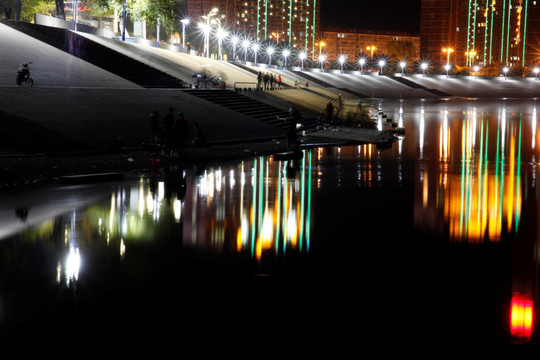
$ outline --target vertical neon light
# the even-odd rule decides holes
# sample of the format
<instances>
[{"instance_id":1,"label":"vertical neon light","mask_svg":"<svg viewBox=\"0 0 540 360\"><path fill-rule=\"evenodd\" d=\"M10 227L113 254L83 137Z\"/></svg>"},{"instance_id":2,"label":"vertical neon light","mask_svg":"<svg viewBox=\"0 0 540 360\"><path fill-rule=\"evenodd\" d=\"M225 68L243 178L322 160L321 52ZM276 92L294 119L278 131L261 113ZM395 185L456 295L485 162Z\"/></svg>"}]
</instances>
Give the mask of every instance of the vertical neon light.
<instances>
[{"instance_id":1,"label":"vertical neon light","mask_svg":"<svg viewBox=\"0 0 540 360\"><path fill-rule=\"evenodd\" d=\"M525 6L524 19L523 32L522 51L522 67L526 66L525 65L526 47L527 28L528 26L528 0L525 0Z\"/></svg>"},{"instance_id":2,"label":"vertical neon light","mask_svg":"<svg viewBox=\"0 0 540 360\"><path fill-rule=\"evenodd\" d=\"M489 21L489 0L486 0L485 7L485 18L484 39L484 50L483 61L484 65L487 64L487 60L488 40L488 34L490 25L491 25Z\"/></svg>"},{"instance_id":3,"label":"vertical neon light","mask_svg":"<svg viewBox=\"0 0 540 360\"><path fill-rule=\"evenodd\" d=\"M466 63L468 66L470 61L470 56L468 55L470 50L471 40L470 41L471 33L471 0L469 0L468 11L468 15L467 35L467 43L466 52L467 56Z\"/></svg>"},{"instance_id":4,"label":"vertical neon light","mask_svg":"<svg viewBox=\"0 0 540 360\"><path fill-rule=\"evenodd\" d=\"M306 22L305 29L305 33L304 48L306 48L307 49L309 45L309 35L308 37L309 31L309 18L306 13L305 20L305 24ZM309 9L309 0L306 3L306 8Z\"/></svg>"},{"instance_id":5,"label":"vertical neon light","mask_svg":"<svg viewBox=\"0 0 540 360\"><path fill-rule=\"evenodd\" d=\"M312 40L311 38L312 46L312 52L315 52L315 47L316 29L317 25L316 21L317 9L317 0L314 0L313 3L313 15L312 28L313 26L312 33Z\"/></svg>"},{"instance_id":6,"label":"vertical neon light","mask_svg":"<svg viewBox=\"0 0 540 360\"><path fill-rule=\"evenodd\" d=\"M492 57L493 55L493 35L494 23L494 19L495 7L494 9L495 0L492 1L491 10L491 20L490 39L490 45L489 64L491 64L493 59Z\"/></svg>"},{"instance_id":7,"label":"vertical neon light","mask_svg":"<svg viewBox=\"0 0 540 360\"><path fill-rule=\"evenodd\" d=\"M292 43L293 34L292 33L292 14L293 4L293 0L290 0L289 5L289 17L288 21L289 25L289 45L293 44Z\"/></svg>"},{"instance_id":8,"label":"vertical neon light","mask_svg":"<svg viewBox=\"0 0 540 360\"><path fill-rule=\"evenodd\" d=\"M268 0L265 0L265 11L264 16L265 14L264 34L264 40L268 39L268 34L267 36L268 28Z\"/></svg>"},{"instance_id":9,"label":"vertical neon light","mask_svg":"<svg viewBox=\"0 0 540 360\"><path fill-rule=\"evenodd\" d=\"M509 1L508 12L508 19L506 37L506 61L504 62L508 63L509 55L510 38L511 26L512 5L512 2L511 0Z\"/></svg>"},{"instance_id":10,"label":"vertical neon light","mask_svg":"<svg viewBox=\"0 0 540 360\"><path fill-rule=\"evenodd\" d=\"M506 5L506 0L504 0L503 3L503 10L502 12L503 16L501 24L501 39L500 62L503 62L504 58L504 41L505 25Z\"/></svg>"},{"instance_id":11,"label":"vertical neon light","mask_svg":"<svg viewBox=\"0 0 540 360\"><path fill-rule=\"evenodd\" d=\"M258 42L260 35L260 4L261 0L258 0L257 5L257 24L256 39Z\"/></svg>"}]
</instances>

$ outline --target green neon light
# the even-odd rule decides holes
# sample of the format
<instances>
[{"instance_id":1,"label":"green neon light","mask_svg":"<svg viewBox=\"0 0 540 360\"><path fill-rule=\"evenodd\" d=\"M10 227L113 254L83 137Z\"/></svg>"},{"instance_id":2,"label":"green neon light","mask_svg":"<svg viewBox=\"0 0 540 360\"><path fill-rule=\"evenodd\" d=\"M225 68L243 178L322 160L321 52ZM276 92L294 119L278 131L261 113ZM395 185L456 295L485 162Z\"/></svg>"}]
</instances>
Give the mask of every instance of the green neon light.
<instances>
[{"instance_id":1,"label":"green neon light","mask_svg":"<svg viewBox=\"0 0 540 360\"><path fill-rule=\"evenodd\" d=\"M316 52L315 51L315 38L317 25L316 21L317 5L317 0L314 0L313 5L313 16L312 27L313 25L312 37L311 42L312 40L312 53Z\"/></svg>"},{"instance_id":2,"label":"green neon light","mask_svg":"<svg viewBox=\"0 0 540 360\"><path fill-rule=\"evenodd\" d=\"M461 207L460 212L460 238L463 234L464 220L464 203L465 191L466 185L465 187L466 171L466 165L467 161L465 153L466 153L465 145L465 141L462 140L462 156L461 161L460 192L461 196L460 203ZM465 132L464 126L462 129L462 139L466 139L464 132Z\"/></svg>"},{"instance_id":3,"label":"green neon light","mask_svg":"<svg viewBox=\"0 0 540 360\"><path fill-rule=\"evenodd\" d=\"M494 17L494 9L492 4L491 6L491 25L492 23L490 30L490 47L489 64L493 63L492 62L492 58L493 54L492 55L493 47L493 41Z\"/></svg>"},{"instance_id":4,"label":"green neon light","mask_svg":"<svg viewBox=\"0 0 540 360\"><path fill-rule=\"evenodd\" d=\"M260 4L261 0L258 0L257 5L257 27L256 36L256 40L258 40L260 35Z\"/></svg>"},{"instance_id":5,"label":"green neon light","mask_svg":"<svg viewBox=\"0 0 540 360\"><path fill-rule=\"evenodd\" d=\"M475 0L474 4L473 23L473 40L472 38L473 45L473 49L474 51L477 47L476 46L476 35L478 19L477 18L477 0ZM473 62L474 64L474 61Z\"/></svg>"},{"instance_id":6,"label":"green neon light","mask_svg":"<svg viewBox=\"0 0 540 360\"><path fill-rule=\"evenodd\" d=\"M487 62L487 57L488 41L489 21L489 15L487 12L489 8L489 0L486 0L485 6L486 16L486 21L484 33L484 50L483 61L485 65Z\"/></svg>"},{"instance_id":7,"label":"green neon light","mask_svg":"<svg viewBox=\"0 0 540 360\"><path fill-rule=\"evenodd\" d=\"M305 155L303 150L302 162L301 183L301 196L300 223L300 235L299 233L300 243L299 250L302 251L303 247L305 217L304 219L305 213L304 215L305 209L305 188L306 184L305 179Z\"/></svg>"},{"instance_id":8,"label":"green neon light","mask_svg":"<svg viewBox=\"0 0 540 360\"><path fill-rule=\"evenodd\" d=\"M311 197L312 183L312 151L310 148L309 152L309 156L308 179L308 196L307 209L306 224L306 247L308 252L309 252L310 246L310 239L311 231L310 233L311 227L310 229L311 213L311 203L312 195Z\"/></svg>"},{"instance_id":9,"label":"green neon light","mask_svg":"<svg viewBox=\"0 0 540 360\"><path fill-rule=\"evenodd\" d=\"M253 183L252 200L252 217L253 221L251 225L252 226L251 231L251 253L252 257L254 255L255 237L255 231L256 227L255 225L256 213L255 213L257 194L256 195L257 189L256 182L254 185ZM254 178L257 179L257 159L254 159L254 163L253 174Z\"/></svg>"},{"instance_id":10,"label":"green neon light","mask_svg":"<svg viewBox=\"0 0 540 360\"><path fill-rule=\"evenodd\" d=\"M506 1L507 0L503 1L503 13L502 11L503 16L501 26L502 26L501 33L501 46L500 61L503 62L504 56L504 39L505 25L506 5Z\"/></svg>"},{"instance_id":11,"label":"green neon light","mask_svg":"<svg viewBox=\"0 0 540 360\"><path fill-rule=\"evenodd\" d=\"M259 186L259 194L258 215L259 213L258 220L258 230L259 234L260 234L262 230L263 214L263 207L264 203L263 199L264 191L264 159L262 156L260 159L260 165Z\"/></svg>"},{"instance_id":12,"label":"green neon light","mask_svg":"<svg viewBox=\"0 0 540 360\"><path fill-rule=\"evenodd\" d=\"M525 65L526 49L527 26L528 28L528 2L529 1L525 0L525 11L523 31L522 51L522 67L526 66Z\"/></svg>"},{"instance_id":13,"label":"green neon light","mask_svg":"<svg viewBox=\"0 0 540 360\"><path fill-rule=\"evenodd\" d=\"M468 55L470 50L470 46L471 40L470 41L471 27L471 0L469 0L468 11L468 15L467 20L468 18L467 33L467 48L466 50L467 56L466 63L468 67L470 60L470 56Z\"/></svg>"},{"instance_id":14,"label":"green neon light","mask_svg":"<svg viewBox=\"0 0 540 360\"><path fill-rule=\"evenodd\" d=\"M508 63L509 55L510 36L511 28L511 8L512 2L513 1L509 0L508 15L508 23L506 35L507 39L506 42L506 61L504 62Z\"/></svg>"},{"instance_id":15,"label":"green neon light","mask_svg":"<svg viewBox=\"0 0 540 360\"><path fill-rule=\"evenodd\" d=\"M276 186L277 188L277 200L278 202L276 207L277 209L276 220L277 218L275 231L276 233L276 252L278 251L279 247L280 230L281 226L279 219L280 219L281 209L281 186L282 182L281 177L282 167L282 163L280 160L279 165L278 178Z\"/></svg>"},{"instance_id":16,"label":"green neon light","mask_svg":"<svg viewBox=\"0 0 540 360\"><path fill-rule=\"evenodd\" d=\"M267 36L268 28L268 0L265 0L265 16L264 33L264 38L265 40L268 39L268 34Z\"/></svg>"},{"instance_id":17,"label":"green neon light","mask_svg":"<svg viewBox=\"0 0 540 360\"><path fill-rule=\"evenodd\" d=\"M293 4L293 0L290 0L289 3L289 44L291 47L293 35L292 32L292 14Z\"/></svg>"},{"instance_id":18,"label":"green neon light","mask_svg":"<svg viewBox=\"0 0 540 360\"><path fill-rule=\"evenodd\" d=\"M306 48L307 49L309 45L308 32L309 34L309 19L307 15L305 18L305 24L306 22L305 29L305 34L304 48ZM309 10L309 1L310 0L306 1L306 6Z\"/></svg>"}]
</instances>

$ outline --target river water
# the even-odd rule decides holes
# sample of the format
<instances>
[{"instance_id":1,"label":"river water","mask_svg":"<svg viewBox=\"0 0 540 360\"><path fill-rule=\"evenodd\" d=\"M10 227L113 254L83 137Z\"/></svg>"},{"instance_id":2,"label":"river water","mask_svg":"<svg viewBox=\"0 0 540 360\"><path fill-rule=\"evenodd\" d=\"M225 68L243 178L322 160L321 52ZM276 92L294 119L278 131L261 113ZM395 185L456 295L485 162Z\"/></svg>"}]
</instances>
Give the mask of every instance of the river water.
<instances>
[{"instance_id":1,"label":"river water","mask_svg":"<svg viewBox=\"0 0 540 360\"><path fill-rule=\"evenodd\" d=\"M318 353L324 350L391 359L411 354L416 358L484 358L502 354L511 357L536 351L538 340L538 192L537 100L485 100L465 99L432 101L380 101L381 110L406 130L404 136L390 148L380 149L372 145L304 149L298 159L263 156L228 163L194 166L170 165L141 177L112 183L81 185L55 185L3 197L0 206L0 333L3 344L38 343L59 351L70 345L92 344L93 349L207 350L224 348L237 355L240 351Z\"/></svg>"}]
</instances>

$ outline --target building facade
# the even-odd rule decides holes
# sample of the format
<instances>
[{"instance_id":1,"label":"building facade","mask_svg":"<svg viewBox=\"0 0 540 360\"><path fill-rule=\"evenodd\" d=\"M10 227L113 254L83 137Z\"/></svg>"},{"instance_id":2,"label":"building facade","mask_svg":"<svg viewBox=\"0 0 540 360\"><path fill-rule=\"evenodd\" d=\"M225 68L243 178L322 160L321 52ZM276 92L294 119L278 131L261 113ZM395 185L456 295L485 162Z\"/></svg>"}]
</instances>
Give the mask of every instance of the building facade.
<instances>
[{"instance_id":1,"label":"building facade","mask_svg":"<svg viewBox=\"0 0 540 360\"><path fill-rule=\"evenodd\" d=\"M233 32L243 37L248 37L259 42L268 41L276 42L276 44L289 47L298 50L304 50L311 53L315 50L319 27L319 18L320 0L187 0L187 15L193 22L198 22L201 17L209 13L214 8L218 9L217 16L221 17L229 32Z\"/></svg>"},{"instance_id":2,"label":"building facade","mask_svg":"<svg viewBox=\"0 0 540 360\"><path fill-rule=\"evenodd\" d=\"M420 48L420 36L403 33L385 33L353 30L349 29L329 28L325 28L320 30L320 42L317 43L317 52L325 53L328 61L337 61L341 55L345 55L348 62L354 61L362 57L374 61L380 58L396 57L400 60L415 61L419 60ZM395 48L407 49L406 54L401 50L401 55L394 52ZM406 46L394 46L399 44Z\"/></svg>"},{"instance_id":3,"label":"building facade","mask_svg":"<svg viewBox=\"0 0 540 360\"><path fill-rule=\"evenodd\" d=\"M486 66L498 64L518 68L535 66L538 62L539 54L540 26L540 0L422 0L421 7L421 24L420 28L421 42L421 58L436 64L444 64L448 63L470 67L476 65Z\"/></svg>"}]
</instances>

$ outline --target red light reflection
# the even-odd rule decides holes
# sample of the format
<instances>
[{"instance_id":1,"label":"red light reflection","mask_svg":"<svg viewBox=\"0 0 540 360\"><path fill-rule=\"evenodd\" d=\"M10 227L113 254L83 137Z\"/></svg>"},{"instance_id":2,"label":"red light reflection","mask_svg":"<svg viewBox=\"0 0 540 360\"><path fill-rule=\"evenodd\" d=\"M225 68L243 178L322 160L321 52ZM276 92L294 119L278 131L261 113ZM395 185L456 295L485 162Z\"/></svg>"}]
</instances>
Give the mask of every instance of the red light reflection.
<instances>
[{"instance_id":1,"label":"red light reflection","mask_svg":"<svg viewBox=\"0 0 540 360\"><path fill-rule=\"evenodd\" d=\"M523 341L530 340L532 336L533 320L533 312L534 314L533 302L530 295L515 293L512 297L511 304L510 325L511 335Z\"/></svg>"}]
</instances>

